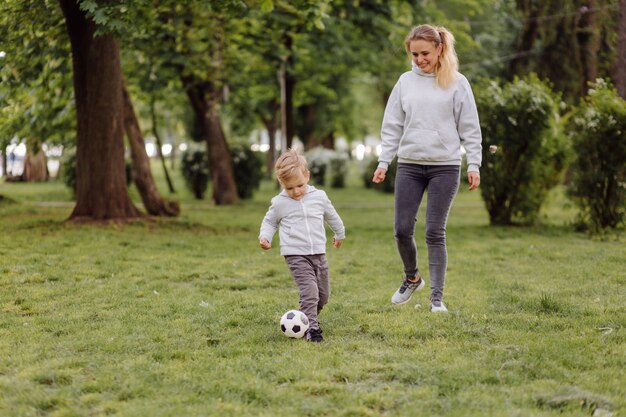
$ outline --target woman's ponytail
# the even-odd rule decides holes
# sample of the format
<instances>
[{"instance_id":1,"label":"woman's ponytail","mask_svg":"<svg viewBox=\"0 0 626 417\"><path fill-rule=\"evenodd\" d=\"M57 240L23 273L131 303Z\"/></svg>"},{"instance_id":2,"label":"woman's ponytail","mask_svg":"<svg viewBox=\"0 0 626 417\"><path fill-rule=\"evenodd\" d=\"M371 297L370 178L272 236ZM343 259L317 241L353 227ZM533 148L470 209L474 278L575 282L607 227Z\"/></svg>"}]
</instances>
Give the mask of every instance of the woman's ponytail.
<instances>
[{"instance_id":1,"label":"woman's ponytail","mask_svg":"<svg viewBox=\"0 0 626 417\"><path fill-rule=\"evenodd\" d=\"M455 40L453 35L445 27L437 27L436 30L440 38L442 47L442 51L439 59L436 77L439 85L445 88L452 84L456 76L459 64L455 49Z\"/></svg>"}]
</instances>

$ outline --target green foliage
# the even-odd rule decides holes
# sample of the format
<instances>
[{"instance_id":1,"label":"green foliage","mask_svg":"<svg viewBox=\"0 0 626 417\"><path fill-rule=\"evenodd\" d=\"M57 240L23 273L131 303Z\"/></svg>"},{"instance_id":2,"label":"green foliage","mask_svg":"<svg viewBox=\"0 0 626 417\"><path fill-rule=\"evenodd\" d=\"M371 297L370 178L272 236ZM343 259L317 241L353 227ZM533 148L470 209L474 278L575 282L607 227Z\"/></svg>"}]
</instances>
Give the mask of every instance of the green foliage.
<instances>
[{"instance_id":1,"label":"green foliage","mask_svg":"<svg viewBox=\"0 0 626 417\"><path fill-rule=\"evenodd\" d=\"M372 188L387 193L394 193L395 187L395 180L397 168L397 158L394 159L389 166L385 176L385 180L381 183L376 183L372 182L373 175L379 164L378 160L374 158L368 162L365 169L362 174L362 178L365 188Z\"/></svg>"},{"instance_id":2,"label":"green foliage","mask_svg":"<svg viewBox=\"0 0 626 417\"><path fill-rule=\"evenodd\" d=\"M490 216L491 223L503 225L515 223L529 224L535 221L549 190L558 184L567 162L567 149L565 136L559 131L558 117L558 108L559 96L552 92L549 85L538 79L535 74L503 85L493 82L484 83L475 88L483 138L483 162L481 170L481 193ZM490 146L497 146L498 150L495 154L490 153Z\"/></svg>"},{"instance_id":3,"label":"green foliage","mask_svg":"<svg viewBox=\"0 0 626 417\"><path fill-rule=\"evenodd\" d=\"M60 176L66 186L75 192L76 188L76 150L66 148L63 153L60 169Z\"/></svg>"},{"instance_id":4,"label":"green foliage","mask_svg":"<svg viewBox=\"0 0 626 417\"><path fill-rule=\"evenodd\" d=\"M232 160L235 180L238 194L241 199L250 199L253 195L254 191L258 189L263 175L263 153L251 150L249 146L241 145L235 145L230 147L230 152Z\"/></svg>"},{"instance_id":5,"label":"green foliage","mask_svg":"<svg viewBox=\"0 0 626 417\"><path fill-rule=\"evenodd\" d=\"M181 170L187 187L193 194L196 199L203 199L207 189L210 176L208 160L206 152L202 150L194 150L188 149L183 153L181 163Z\"/></svg>"},{"instance_id":6,"label":"green foliage","mask_svg":"<svg viewBox=\"0 0 626 417\"><path fill-rule=\"evenodd\" d=\"M32 0L4 0L0 6L0 50L6 54L0 58L0 147L4 148L15 136L19 139L34 139L39 143L46 143L67 145L73 143L75 135L75 112L73 98L70 49L63 17L57 2L44 2Z\"/></svg>"},{"instance_id":7,"label":"green foliage","mask_svg":"<svg viewBox=\"0 0 626 417\"><path fill-rule=\"evenodd\" d=\"M580 208L580 222L596 232L606 228L615 228L623 224L626 216L626 103L606 81L598 80L585 99L574 111L568 129L575 152L575 158L571 167L572 179L569 194Z\"/></svg>"}]
</instances>

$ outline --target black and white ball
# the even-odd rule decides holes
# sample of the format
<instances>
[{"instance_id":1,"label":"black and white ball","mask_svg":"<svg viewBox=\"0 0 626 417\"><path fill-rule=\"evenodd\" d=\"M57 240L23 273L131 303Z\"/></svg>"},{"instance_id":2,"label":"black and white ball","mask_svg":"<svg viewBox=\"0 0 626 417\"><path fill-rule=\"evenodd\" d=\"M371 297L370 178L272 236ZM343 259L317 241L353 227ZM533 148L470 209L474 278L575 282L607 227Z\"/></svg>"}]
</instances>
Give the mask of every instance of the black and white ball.
<instances>
[{"instance_id":1,"label":"black and white ball","mask_svg":"<svg viewBox=\"0 0 626 417\"><path fill-rule=\"evenodd\" d=\"M301 311L297 310L288 310L282 317L280 321L280 326L282 331L285 336L292 338L302 338L309 327L309 320L307 316Z\"/></svg>"}]
</instances>

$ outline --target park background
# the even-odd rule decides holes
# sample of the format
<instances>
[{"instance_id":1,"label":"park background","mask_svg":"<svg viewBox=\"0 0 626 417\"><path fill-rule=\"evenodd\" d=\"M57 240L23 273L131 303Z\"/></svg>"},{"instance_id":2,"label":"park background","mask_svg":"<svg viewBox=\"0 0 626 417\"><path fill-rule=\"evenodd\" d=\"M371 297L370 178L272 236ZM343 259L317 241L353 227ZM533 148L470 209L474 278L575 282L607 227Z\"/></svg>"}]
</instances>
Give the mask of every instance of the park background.
<instances>
[{"instance_id":1,"label":"park background","mask_svg":"<svg viewBox=\"0 0 626 417\"><path fill-rule=\"evenodd\" d=\"M137 1L5 1L0 5L0 148L4 181L0 182L0 413L8 416L161 415L489 415L621 415L626 412L624 262L626 255L623 233L626 191L626 6L624 1L314 1ZM448 316L429 315L422 295L400 309L388 303L401 275L393 237L393 182L373 189L371 179L384 103L398 76L411 67L402 43L410 27L423 22L445 25L456 36L461 72L470 79L479 108L484 144L481 190L460 189L449 222ZM334 295L321 317L328 341L319 347L282 337L276 323L284 311L297 306L297 293L278 251L261 252L256 238L260 221L278 187L271 177L272 158L288 146L302 147L312 164L313 184L325 188L347 225L348 239L340 251L329 250ZM424 260L423 227L418 220L417 241Z\"/></svg>"}]
</instances>

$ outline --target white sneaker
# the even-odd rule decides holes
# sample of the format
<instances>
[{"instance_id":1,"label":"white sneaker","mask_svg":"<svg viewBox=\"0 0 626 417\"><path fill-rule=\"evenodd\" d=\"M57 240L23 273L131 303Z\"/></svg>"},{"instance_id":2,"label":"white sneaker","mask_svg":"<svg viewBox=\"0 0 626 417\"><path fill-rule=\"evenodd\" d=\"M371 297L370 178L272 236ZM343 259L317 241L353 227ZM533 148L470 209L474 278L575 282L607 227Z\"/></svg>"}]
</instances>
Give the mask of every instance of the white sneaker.
<instances>
[{"instance_id":1,"label":"white sneaker","mask_svg":"<svg viewBox=\"0 0 626 417\"><path fill-rule=\"evenodd\" d=\"M447 313L448 311L443 301L437 300L431 300L430 309L431 312L436 313Z\"/></svg>"},{"instance_id":2,"label":"white sneaker","mask_svg":"<svg viewBox=\"0 0 626 417\"><path fill-rule=\"evenodd\" d=\"M392 303L398 305L406 303L409 301L413 293L414 292L423 288L425 284L424 280L418 275L419 280L413 282L406 278L403 281L401 285L397 291L393 295L391 299Z\"/></svg>"}]
</instances>

